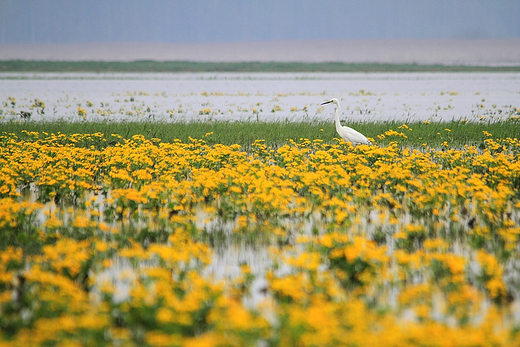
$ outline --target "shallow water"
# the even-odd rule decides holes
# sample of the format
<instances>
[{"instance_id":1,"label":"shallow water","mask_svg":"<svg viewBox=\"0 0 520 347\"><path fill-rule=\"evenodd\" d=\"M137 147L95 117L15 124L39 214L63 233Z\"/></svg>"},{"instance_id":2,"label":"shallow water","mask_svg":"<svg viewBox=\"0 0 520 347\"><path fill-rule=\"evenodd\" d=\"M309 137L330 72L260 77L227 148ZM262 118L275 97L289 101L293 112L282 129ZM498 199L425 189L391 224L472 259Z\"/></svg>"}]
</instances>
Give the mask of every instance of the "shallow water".
<instances>
[{"instance_id":1,"label":"shallow water","mask_svg":"<svg viewBox=\"0 0 520 347\"><path fill-rule=\"evenodd\" d=\"M341 100L342 118L357 121L384 121L388 120L411 121L449 121L453 119L500 119L509 117L511 111L520 108L520 73L182 73L178 74L166 73L0 73L0 117L3 121L20 120L20 111L32 112L30 120L100 121L197 120L260 120L267 121L286 120L295 121L332 118L333 108L319 106L322 101L335 97ZM35 98L46 104L44 109L35 105Z\"/></svg>"}]
</instances>

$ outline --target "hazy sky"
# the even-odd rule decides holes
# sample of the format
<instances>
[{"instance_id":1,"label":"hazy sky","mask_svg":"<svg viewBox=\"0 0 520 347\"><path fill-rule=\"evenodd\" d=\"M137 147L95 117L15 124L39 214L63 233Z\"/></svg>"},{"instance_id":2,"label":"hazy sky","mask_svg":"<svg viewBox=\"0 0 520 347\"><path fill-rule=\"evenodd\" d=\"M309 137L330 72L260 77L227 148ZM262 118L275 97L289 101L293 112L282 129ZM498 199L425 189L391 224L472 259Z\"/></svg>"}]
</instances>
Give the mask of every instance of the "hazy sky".
<instances>
[{"instance_id":1,"label":"hazy sky","mask_svg":"<svg viewBox=\"0 0 520 347\"><path fill-rule=\"evenodd\" d=\"M430 38L470 39L483 38L520 38L520 0L352 0L348 1L330 0L226 0L86 0L82 1L60 0L0 0L0 43L71 43L118 42L195 43L295 40Z\"/></svg>"}]
</instances>

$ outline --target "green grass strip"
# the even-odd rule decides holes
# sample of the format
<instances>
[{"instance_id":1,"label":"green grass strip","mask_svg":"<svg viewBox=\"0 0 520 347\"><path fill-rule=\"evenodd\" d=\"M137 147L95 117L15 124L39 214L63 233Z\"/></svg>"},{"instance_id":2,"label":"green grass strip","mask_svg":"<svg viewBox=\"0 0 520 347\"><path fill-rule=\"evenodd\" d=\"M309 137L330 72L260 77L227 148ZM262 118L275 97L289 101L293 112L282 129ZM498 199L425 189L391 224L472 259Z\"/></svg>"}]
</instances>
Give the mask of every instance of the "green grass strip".
<instances>
[{"instance_id":1,"label":"green grass strip","mask_svg":"<svg viewBox=\"0 0 520 347\"><path fill-rule=\"evenodd\" d=\"M13 121L0 124L0 133L12 133L21 138L28 137L27 132L38 132L72 134L90 134L99 132L108 137L112 134L118 134L124 139L139 134L149 139L158 138L165 142L172 142L178 139L186 143L190 138L205 139L208 144L222 143L226 145L239 144L247 150L255 140L265 140L265 144L275 148L291 141L300 141L304 139L314 140L318 139L330 144L338 137L333 122L318 121L310 122L257 122L235 121L187 122L129 122L79 123L58 121L46 122ZM462 121L440 122L418 122L405 124L401 122L391 121L372 123L359 122L347 124L369 137L373 138L378 145L387 145L394 141L403 146L419 147L427 145L433 147L449 146L458 148L467 145L482 146L486 138L520 138L520 124L518 120L490 122L466 122ZM85 145L104 146L108 143L86 143Z\"/></svg>"},{"instance_id":2,"label":"green grass strip","mask_svg":"<svg viewBox=\"0 0 520 347\"><path fill-rule=\"evenodd\" d=\"M161 62L155 61L109 62L97 61L38 61L9 60L0 62L0 72L520 72L520 66L459 66L437 65L400 64L360 63L345 63L337 62L315 63L293 62L204 62L170 61Z\"/></svg>"}]
</instances>

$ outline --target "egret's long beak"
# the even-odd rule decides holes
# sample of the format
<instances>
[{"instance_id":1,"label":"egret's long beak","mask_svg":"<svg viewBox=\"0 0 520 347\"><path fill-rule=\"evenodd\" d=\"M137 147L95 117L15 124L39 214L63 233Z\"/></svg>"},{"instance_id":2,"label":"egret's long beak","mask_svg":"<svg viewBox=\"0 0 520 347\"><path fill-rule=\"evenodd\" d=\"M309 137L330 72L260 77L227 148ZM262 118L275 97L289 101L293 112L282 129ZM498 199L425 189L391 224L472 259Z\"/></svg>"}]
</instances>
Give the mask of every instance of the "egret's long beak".
<instances>
[{"instance_id":1,"label":"egret's long beak","mask_svg":"<svg viewBox=\"0 0 520 347\"><path fill-rule=\"evenodd\" d=\"M326 101L320 104L323 105L333 102L332 101L332 100L327 100L329 101Z\"/></svg>"}]
</instances>

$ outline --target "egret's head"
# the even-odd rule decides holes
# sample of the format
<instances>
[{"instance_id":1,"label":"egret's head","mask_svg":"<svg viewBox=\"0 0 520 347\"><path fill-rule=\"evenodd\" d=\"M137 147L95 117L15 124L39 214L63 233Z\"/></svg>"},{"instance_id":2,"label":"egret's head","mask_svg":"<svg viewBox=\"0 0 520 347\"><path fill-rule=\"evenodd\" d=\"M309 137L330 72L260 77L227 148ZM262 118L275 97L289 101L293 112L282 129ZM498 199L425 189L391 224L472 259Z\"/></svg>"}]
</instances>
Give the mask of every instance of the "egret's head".
<instances>
[{"instance_id":1,"label":"egret's head","mask_svg":"<svg viewBox=\"0 0 520 347\"><path fill-rule=\"evenodd\" d=\"M334 98L331 99L326 101L320 104L322 105L329 104L329 103L333 103L337 105L338 107L339 103L338 99Z\"/></svg>"}]
</instances>

